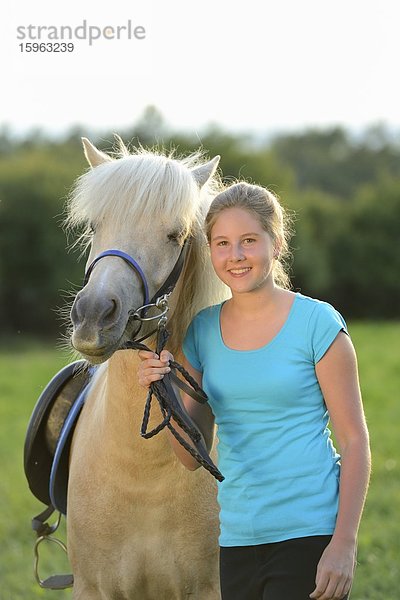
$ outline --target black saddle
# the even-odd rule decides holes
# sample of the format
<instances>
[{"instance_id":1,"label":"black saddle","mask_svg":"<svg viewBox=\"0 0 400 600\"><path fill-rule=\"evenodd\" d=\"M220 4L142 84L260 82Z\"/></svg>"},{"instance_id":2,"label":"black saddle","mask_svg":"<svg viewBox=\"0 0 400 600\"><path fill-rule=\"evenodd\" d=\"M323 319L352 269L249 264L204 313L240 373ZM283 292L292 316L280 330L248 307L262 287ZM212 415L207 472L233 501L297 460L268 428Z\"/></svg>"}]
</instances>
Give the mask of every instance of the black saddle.
<instances>
[{"instance_id":1,"label":"black saddle","mask_svg":"<svg viewBox=\"0 0 400 600\"><path fill-rule=\"evenodd\" d=\"M36 404L30 419L26 435L24 447L24 468L29 487L36 498L47 505L51 505L65 516L67 508L68 467L70 446L74 429L86 397L94 371L85 360L79 360L68 365L55 375L42 392Z\"/></svg>"}]
</instances>

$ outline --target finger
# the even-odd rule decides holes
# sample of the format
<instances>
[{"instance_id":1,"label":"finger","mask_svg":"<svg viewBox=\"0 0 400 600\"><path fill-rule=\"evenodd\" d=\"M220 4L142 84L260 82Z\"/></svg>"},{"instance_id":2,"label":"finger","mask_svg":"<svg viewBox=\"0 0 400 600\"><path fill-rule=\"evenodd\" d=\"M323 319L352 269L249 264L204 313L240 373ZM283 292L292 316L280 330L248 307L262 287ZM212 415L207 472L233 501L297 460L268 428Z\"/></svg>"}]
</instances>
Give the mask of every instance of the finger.
<instances>
[{"instance_id":1,"label":"finger","mask_svg":"<svg viewBox=\"0 0 400 600\"><path fill-rule=\"evenodd\" d=\"M143 367L139 368L138 373L138 377L140 385L147 387L153 382L157 381L163 378L165 374L170 372L170 366L165 366L159 367L157 363L157 367L147 367L149 368ZM146 361L146 364L151 362L153 361ZM145 363L142 363L143 366ZM159 361L156 362L159 363Z\"/></svg>"},{"instance_id":2,"label":"finger","mask_svg":"<svg viewBox=\"0 0 400 600\"><path fill-rule=\"evenodd\" d=\"M145 386L143 387L148 387L152 383L160 380L164 377L165 373L152 373L144 376L138 380L144 382L141 384Z\"/></svg>"},{"instance_id":3,"label":"finger","mask_svg":"<svg viewBox=\"0 0 400 600\"><path fill-rule=\"evenodd\" d=\"M311 593L309 597L312 598L319 599L324 597L324 593L327 587L329 579L325 576L319 576L317 572L316 585L316 586L315 590Z\"/></svg>"},{"instance_id":4,"label":"finger","mask_svg":"<svg viewBox=\"0 0 400 600\"><path fill-rule=\"evenodd\" d=\"M347 578L347 579L340 583L337 587L336 591L336 595L339 600L342 600L349 592L351 588L352 579L351 578Z\"/></svg>"},{"instance_id":5,"label":"finger","mask_svg":"<svg viewBox=\"0 0 400 600\"><path fill-rule=\"evenodd\" d=\"M170 372L171 368L167 365L168 366L162 365L163 366L156 365L158 366L140 369L139 368L139 372L145 377L151 377L149 376L160 374L158 375L163 375Z\"/></svg>"},{"instance_id":6,"label":"finger","mask_svg":"<svg viewBox=\"0 0 400 600\"><path fill-rule=\"evenodd\" d=\"M164 373L151 373L146 375L142 374L139 374L138 381L139 379L139 384L143 387L147 389L151 384L152 383L160 380L164 377Z\"/></svg>"},{"instance_id":7,"label":"finger","mask_svg":"<svg viewBox=\"0 0 400 600\"><path fill-rule=\"evenodd\" d=\"M172 360L174 360L174 358L172 354L167 350L162 350L162 352L160 354L160 360L163 362L168 363Z\"/></svg>"},{"instance_id":8,"label":"finger","mask_svg":"<svg viewBox=\"0 0 400 600\"><path fill-rule=\"evenodd\" d=\"M338 582L334 579L330 579L326 585L324 590L318 591L318 585L315 591L317 592L317 596L310 595L311 598L315 597L319 600L340 600L344 595L341 591L343 588L341 581L340 583L340 588Z\"/></svg>"},{"instance_id":9,"label":"finger","mask_svg":"<svg viewBox=\"0 0 400 600\"><path fill-rule=\"evenodd\" d=\"M144 360L148 360L146 359L153 358L157 359L159 358L157 354L153 352L144 350L140 350L138 353L139 358L143 361Z\"/></svg>"},{"instance_id":10,"label":"finger","mask_svg":"<svg viewBox=\"0 0 400 600\"><path fill-rule=\"evenodd\" d=\"M168 365L164 362L163 362L159 359L151 358L147 358L140 363L138 369L143 371L144 370L151 368L163 368Z\"/></svg>"},{"instance_id":11,"label":"finger","mask_svg":"<svg viewBox=\"0 0 400 600\"><path fill-rule=\"evenodd\" d=\"M335 581L330 581L323 594L321 597L321 600L337 600L338 598L337 593L336 595L336 590L337 586Z\"/></svg>"}]
</instances>

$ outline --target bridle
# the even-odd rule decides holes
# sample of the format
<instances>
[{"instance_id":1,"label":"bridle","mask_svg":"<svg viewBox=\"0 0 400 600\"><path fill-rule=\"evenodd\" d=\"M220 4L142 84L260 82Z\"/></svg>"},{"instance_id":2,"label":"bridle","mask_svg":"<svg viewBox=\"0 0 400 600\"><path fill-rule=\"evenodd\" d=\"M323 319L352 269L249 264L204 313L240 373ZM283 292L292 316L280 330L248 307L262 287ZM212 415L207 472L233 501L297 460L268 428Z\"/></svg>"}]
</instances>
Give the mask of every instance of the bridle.
<instances>
[{"instance_id":1,"label":"bridle","mask_svg":"<svg viewBox=\"0 0 400 600\"><path fill-rule=\"evenodd\" d=\"M209 456L201 435L196 426L184 409L177 397L172 384L182 389L197 401L203 404L207 402L207 396L197 383L183 367L177 361L170 361L171 371L160 380L152 383L147 398L141 430L141 436L145 438L151 438L163 429L167 427L182 446L204 467L221 482L224 478ZM130 314L133 319L140 322L139 330L135 332L133 339L124 343L119 349L151 350L141 342L157 332L156 353L160 354L168 338L169 334L165 327L169 308L168 301L182 271L189 246L191 240L187 239L184 243L176 263L167 278L150 300L149 289L145 274L136 260L124 251L113 249L107 250L98 255L90 264L85 273L83 285L87 284L95 266L103 258L112 256L121 258L134 270L141 280L144 298L144 304L140 307L131 310ZM151 402L153 394L157 398L163 417L163 421L151 431L147 431L150 414ZM156 329L137 339L143 322L157 321ZM189 444L175 428L171 422L172 418L190 438L193 445ZM159 313L148 317L148 310L157 309ZM179 371L189 384L186 383L176 375L175 370Z\"/></svg>"},{"instance_id":2,"label":"bridle","mask_svg":"<svg viewBox=\"0 0 400 600\"><path fill-rule=\"evenodd\" d=\"M145 274L137 261L131 256L122 250L112 249L104 251L94 258L86 270L83 283L83 287L87 284L95 266L101 259L111 256L118 257L124 260L138 275L142 285L144 300L144 305L130 311L131 318L140 322L139 330L135 334L135 338L140 330L143 323L158 320L158 326L166 323L168 310L169 310L168 299L174 288L178 280L182 270L191 240L186 239L183 245L177 260L172 270L164 282L150 300L149 295L149 288ZM159 313L152 316L148 316L148 311L155 308L159 310ZM142 341L153 334L155 330L136 341Z\"/></svg>"}]
</instances>

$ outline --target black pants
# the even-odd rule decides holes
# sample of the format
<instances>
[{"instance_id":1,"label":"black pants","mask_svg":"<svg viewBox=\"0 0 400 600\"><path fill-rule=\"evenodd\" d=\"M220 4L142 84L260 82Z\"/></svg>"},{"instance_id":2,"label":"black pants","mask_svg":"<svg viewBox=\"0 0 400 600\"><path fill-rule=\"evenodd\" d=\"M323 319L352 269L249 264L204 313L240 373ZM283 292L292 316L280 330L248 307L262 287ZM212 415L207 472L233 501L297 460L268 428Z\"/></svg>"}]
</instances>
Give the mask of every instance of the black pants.
<instances>
[{"instance_id":1,"label":"black pants","mask_svg":"<svg viewBox=\"0 0 400 600\"><path fill-rule=\"evenodd\" d=\"M310 600L309 595L314 591L317 565L322 554L332 537L325 535L297 538L285 541L260 545L239 547L220 547L220 568L222 600Z\"/></svg>"}]
</instances>

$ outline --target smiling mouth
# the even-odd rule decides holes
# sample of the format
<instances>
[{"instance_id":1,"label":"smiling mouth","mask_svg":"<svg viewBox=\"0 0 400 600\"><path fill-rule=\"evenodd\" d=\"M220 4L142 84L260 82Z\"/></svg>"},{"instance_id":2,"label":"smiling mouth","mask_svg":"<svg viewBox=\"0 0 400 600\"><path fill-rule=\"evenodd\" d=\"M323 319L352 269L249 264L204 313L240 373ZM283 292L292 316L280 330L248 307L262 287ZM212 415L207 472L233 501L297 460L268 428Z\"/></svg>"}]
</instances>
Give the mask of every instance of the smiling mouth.
<instances>
[{"instance_id":1,"label":"smiling mouth","mask_svg":"<svg viewBox=\"0 0 400 600\"><path fill-rule=\"evenodd\" d=\"M244 267L246 268L234 269L230 269L229 272L233 275L241 275L250 271L252 269L249 267Z\"/></svg>"}]
</instances>

